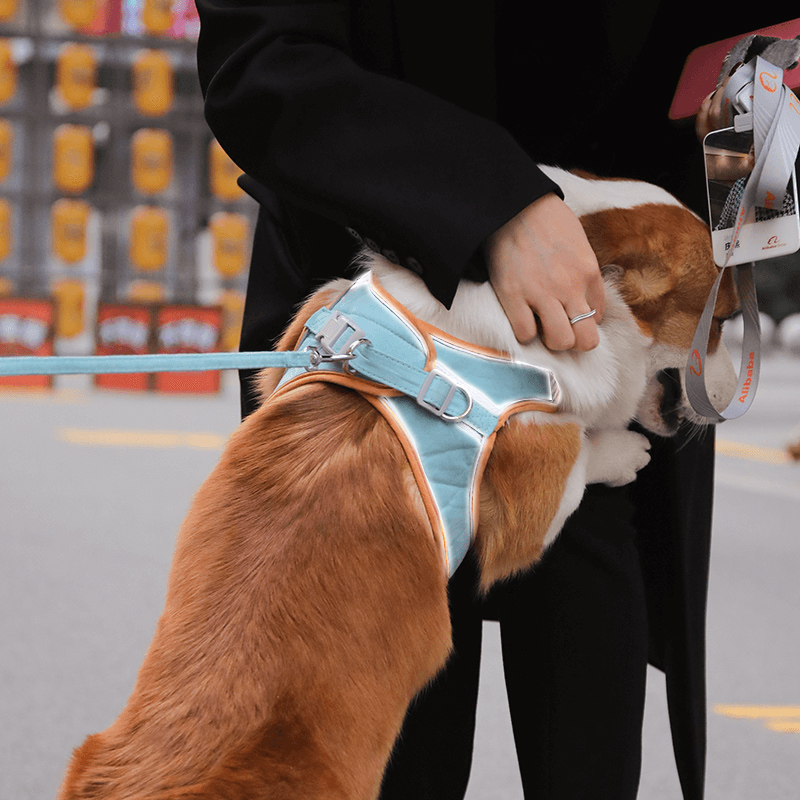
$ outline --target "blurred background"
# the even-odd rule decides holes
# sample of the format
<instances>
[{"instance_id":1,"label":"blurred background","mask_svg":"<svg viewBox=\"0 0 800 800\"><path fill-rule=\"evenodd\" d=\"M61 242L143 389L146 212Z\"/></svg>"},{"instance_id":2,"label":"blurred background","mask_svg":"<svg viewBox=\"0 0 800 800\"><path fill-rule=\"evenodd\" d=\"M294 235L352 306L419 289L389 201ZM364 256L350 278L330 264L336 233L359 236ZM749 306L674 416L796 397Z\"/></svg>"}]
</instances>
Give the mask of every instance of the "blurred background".
<instances>
[{"instance_id":1,"label":"blurred background","mask_svg":"<svg viewBox=\"0 0 800 800\"><path fill-rule=\"evenodd\" d=\"M194 54L199 24L193 0L0 0L0 354L68 354L196 351L237 348L255 204L235 183L240 172L213 138L204 121ZM101 376L97 386L138 390L205 392L219 390L218 374L188 376ZM18 386L51 386L49 378L7 379Z\"/></svg>"},{"instance_id":2,"label":"blurred background","mask_svg":"<svg viewBox=\"0 0 800 800\"><path fill-rule=\"evenodd\" d=\"M236 349L256 205L236 184L240 172L215 142L204 121L194 58L198 23L192 0L0 0L0 355L180 352ZM176 531L198 486L213 467L240 415L235 374L201 374L0 378L0 721L0 799L31 800L54 797L73 746L111 723L127 698L161 610ZM800 400L800 253L759 264L756 273L764 343L762 382L754 406L742 420L725 424L718 433L717 487L709 610L709 800L782 800L796 796L800 780L800 582L796 579L800 555L800 463ZM468 800L518 800L522 796L502 680L498 628L487 622L475 765ZM670 744L663 676L650 670L644 737L642 800L673 800L680 795ZM740 320L726 325L725 337L738 361Z\"/></svg>"},{"instance_id":3,"label":"blurred background","mask_svg":"<svg viewBox=\"0 0 800 800\"><path fill-rule=\"evenodd\" d=\"M237 185L240 171L213 138L204 121L195 58L199 22L193 0L0 0L0 355L230 351L237 348L256 205ZM759 264L758 284L766 344L800 355L800 253ZM97 388L190 393L218 392L221 386L219 373L175 375L100 376L92 381ZM22 377L0 379L0 386L52 387L59 379Z\"/></svg>"}]
</instances>

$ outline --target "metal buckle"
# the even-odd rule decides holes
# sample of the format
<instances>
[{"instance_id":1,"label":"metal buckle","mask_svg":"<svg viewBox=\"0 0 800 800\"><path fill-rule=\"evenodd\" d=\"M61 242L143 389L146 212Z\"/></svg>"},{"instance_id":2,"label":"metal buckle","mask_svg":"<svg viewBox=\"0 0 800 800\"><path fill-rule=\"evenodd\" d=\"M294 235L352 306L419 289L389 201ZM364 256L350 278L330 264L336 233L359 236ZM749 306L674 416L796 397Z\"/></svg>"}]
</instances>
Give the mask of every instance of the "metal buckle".
<instances>
[{"instance_id":1,"label":"metal buckle","mask_svg":"<svg viewBox=\"0 0 800 800\"><path fill-rule=\"evenodd\" d=\"M473 399L467 390L462 386L454 382L434 368L428 374L421 388L416 400L419 405L445 421L459 421L465 418L473 408ZM448 383L450 387L441 405L437 406L424 399L436 376ZM457 391L461 391L467 399L467 409L459 415L448 415L446 411Z\"/></svg>"},{"instance_id":2,"label":"metal buckle","mask_svg":"<svg viewBox=\"0 0 800 800\"><path fill-rule=\"evenodd\" d=\"M345 370L349 372L347 363L356 357L355 348L368 341L365 337L362 329L339 311L334 311L318 333L314 334L319 346L307 348L310 352L310 364L306 367L306 371L315 371L321 363L331 363L342 362ZM340 341L348 331L352 331L341 344Z\"/></svg>"},{"instance_id":3,"label":"metal buckle","mask_svg":"<svg viewBox=\"0 0 800 800\"><path fill-rule=\"evenodd\" d=\"M345 354L352 354L352 350L358 341L364 339L364 331L339 311L334 311L331 316L323 326L319 333L315 334L315 338L318 342L323 356L341 356ZM343 344L339 345L339 341L348 330L353 331L345 340Z\"/></svg>"}]
</instances>

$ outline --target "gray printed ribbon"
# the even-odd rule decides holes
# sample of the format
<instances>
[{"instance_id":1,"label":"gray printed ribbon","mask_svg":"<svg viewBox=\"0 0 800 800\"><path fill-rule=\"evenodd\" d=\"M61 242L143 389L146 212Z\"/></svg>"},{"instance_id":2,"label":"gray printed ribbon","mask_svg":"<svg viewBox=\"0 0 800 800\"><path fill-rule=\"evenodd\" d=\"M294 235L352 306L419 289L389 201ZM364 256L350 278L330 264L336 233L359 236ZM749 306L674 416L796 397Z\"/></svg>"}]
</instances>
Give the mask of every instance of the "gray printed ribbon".
<instances>
[{"instance_id":1,"label":"gray printed ribbon","mask_svg":"<svg viewBox=\"0 0 800 800\"><path fill-rule=\"evenodd\" d=\"M705 371L709 336L719 289L724 273L733 254L743 225L754 215L756 206L772 209L781 208L800 145L800 101L783 82L783 70L759 56L743 66L732 75L725 90L725 107L731 115L732 99L749 84L753 84L752 122L755 156L755 166L745 186L737 214L732 238L726 259L713 286L695 332L685 373L685 382L688 400L698 414L716 422L741 417L752 404L758 383L760 369L761 337L758 306L753 275L753 264L739 266L734 274L741 300L744 326L741 361L735 395L726 408L718 411L707 394Z\"/></svg>"}]
</instances>

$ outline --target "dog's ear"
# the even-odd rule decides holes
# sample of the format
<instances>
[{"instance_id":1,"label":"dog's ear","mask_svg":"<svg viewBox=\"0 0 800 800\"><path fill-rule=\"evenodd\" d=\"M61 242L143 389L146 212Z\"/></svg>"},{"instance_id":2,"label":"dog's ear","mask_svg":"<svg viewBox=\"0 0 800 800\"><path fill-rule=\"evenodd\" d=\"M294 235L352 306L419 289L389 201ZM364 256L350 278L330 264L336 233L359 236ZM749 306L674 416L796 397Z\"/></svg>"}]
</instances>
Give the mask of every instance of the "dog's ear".
<instances>
[{"instance_id":1,"label":"dog's ear","mask_svg":"<svg viewBox=\"0 0 800 800\"><path fill-rule=\"evenodd\" d=\"M628 305L635 307L650 304L659 300L673 287L674 277L664 264L662 258L663 225L659 224L658 216L644 213L639 209L610 209L581 217L581 221L588 239L600 263L608 266L602 268L603 277L610 280L617 286Z\"/></svg>"},{"instance_id":2,"label":"dog's ear","mask_svg":"<svg viewBox=\"0 0 800 800\"><path fill-rule=\"evenodd\" d=\"M628 264L621 267L624 271L619 287L623 297L630 306L635 308L645 306L659 301L674 287L675 277L671 271L667 269L660 258L656 257L625 258Z\"/></svg>"},{"instance_id":3,"label":"dog's ear","mask_svg":"<svg viewBox=\"0 0 800 800\"><path fill-rule=\"evenodd\" d=\"M601 267L601 274L604 280L612 284L617 287L620 287L623 281L625 273L624 268L617 264L607 264L602 266Z\"/></svg>"}]
</instances>

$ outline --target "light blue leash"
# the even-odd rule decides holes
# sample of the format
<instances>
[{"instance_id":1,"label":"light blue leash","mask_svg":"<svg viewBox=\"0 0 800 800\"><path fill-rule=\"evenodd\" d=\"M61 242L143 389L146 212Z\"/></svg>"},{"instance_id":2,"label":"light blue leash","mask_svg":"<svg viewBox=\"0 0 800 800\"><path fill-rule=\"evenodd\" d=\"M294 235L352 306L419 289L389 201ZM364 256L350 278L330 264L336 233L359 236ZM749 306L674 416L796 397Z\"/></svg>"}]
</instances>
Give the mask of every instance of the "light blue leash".
<instances>
[{"instance_id":1,"label":"light blue leash","mask_svg":"<svg viewBox=\"0 0 800 800\"><path fill-rule=\"evenodd\" d=\"M92 356L20 356L0 357L0 376L91 374L115 374L169 372L183 372L237 369L257 369L269 367L293 368L300 367L313 368L323 361L339 361L344 359L328 357L312 350L282 352L278 351L226 353L190 353Z\"/></svg>"},{"instance_id":2,"label":"light blue leash","mask_svg":"<svg viewBox=\"0 0 800 800\"><path fill-rule=\"evenodd\" d=\"M308 346L296 351L279 351L83 356L18 356L0 357L0 376L91 374L115 374L273 368L316 370L321 367L360 375L374 382L394 389L415 400L418 405L435 416L447 422L465 420L484 435L492 433L498 421L497 412L486 407L449 376L436 369L425 370L425 350L397 330L388 330L380 320L362 316L357 306L344 315L336 307L319 309L306 323ZM552 401L550 372L526 365L514 365L522 374L522 383L535 382L537 395Z\"/></svg>"},{"instance_id":3,"label":"light blue leash","mask_svg":"<svg viewBox=\"0 0 800 800\"><path fill-rule=\"evenodd\" d=\"M300 350L223 353L190 353L88 356L20 356L0 357L0 376L151 373L158 372L185 372L232 369L260 369L269 367L315 371L321 366L351 372L348 363L358 359L358 373L370 380L401 392L410 397L432 414L446 421L457 421L466 418L472 426L487 434L493 430L498 416L475 401L455 383L435 369L428 371L418 364L422 352L392 331L386 330L376 321L363 319L357 314L343 315L340 311L321 308L307 321L306 328L312 343ZM372 339L367 338L353 317L372 330ZM375 347L372 340L380 343L380 348Z\"/></svg>"}]
</instances>

